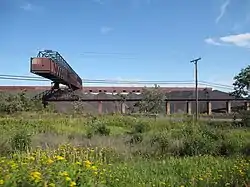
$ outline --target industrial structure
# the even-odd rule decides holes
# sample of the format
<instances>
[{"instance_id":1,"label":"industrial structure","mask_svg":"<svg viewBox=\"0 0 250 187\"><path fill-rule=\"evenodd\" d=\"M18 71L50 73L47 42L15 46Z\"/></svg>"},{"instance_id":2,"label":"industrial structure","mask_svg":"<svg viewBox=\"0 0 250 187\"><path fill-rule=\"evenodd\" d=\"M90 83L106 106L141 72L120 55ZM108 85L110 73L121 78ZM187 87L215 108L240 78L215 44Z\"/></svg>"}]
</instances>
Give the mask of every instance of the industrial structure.
<instances>
[{"instance_id":1,"label":"industrial structure","mask_svg":"<svg viewBox=\"0 0 250 187\"><path fill-rule=\"evenodd\" d=\"M54 83L54 87L55 89L59 89L59 84L63 84L67 86L71 89L74 90L81 89L82 85L82 80L78 75L64 59L57 51L47 50L43 50L45 51L39 51L37 57L31 57L30 63L30 69L31 73L35 74L50 80Z\"/></svg>"},{"instance_id":2,"label":"industrial structure","mask_svg":"<svg viewBox=\"0 0 250 187\"><path fill-rule=\"evenodd\" d=\"M30 72L44 78L52 81L52 86L0 86L0 91L9 92L13 92L26 91L33 94L31 94L33 98L42 100L45 106L49 102L64 103L66 102L79 101L98 109L98 113L109 112L116 112L121 109L124 113L125 109L125 105L129 108L133 108L134 104L142 99L141 94L144 88L145 87L90 87L84 86L81 78L57 51L47 50L39 51L37 56L30 59ZM165 106L165 114L184 112L190 114L197 109L199 104L199 113L206 113L210 115L213 112L231 113L236 108L243 107L248 110L250 109L249 100L247 99L237 99L227 93L211 89L213 88L198 88L196 83L196 88L184 87L161 87L158 89L166 95ZM127 95L125 99L119 95L123 93ZM61 83L67 87L65 88L60 88Z\"/></svg>"},{"instance_id":3,"label":"industrial structure","mask_svg":"<svg viewBox=\"0 0 250 187\"><path fill-rule=\"evenodd\" d=\"M45 107L47 103L47 100L51 97L59 94L60 95L71 93L74 91L82 88L82 80L79 76L66 61L57 51L47 50L43 50L45 51L39 51L37 57L31 57L30 62L30 72L52 81L52 87L49 89L39 94L34 98L38 99L42 99ZM58 86L61 84L67 86L67 89L63 89L63 90Z\"/></svg>"},{"instance_id":4,"label":"industrial structure","mask_svg":"<svg viewBox=\"0 0 250 187\"><path fill-rule=\"evenodd\" d=\"M91 86L83 86L82 88L77 91L84 93L82 94L89 93L95 94L100 93L109 93L113 94L126 93L135 93L139 94L142 93L144 87L124 87L116 86L118 87L102 86L104 87L97 86L99 87ZM19 91L23 90L30 91L43 91L51 89L51 87L49 86L0 86L0 91ZM190 87L160 87L159 90L164 93L176 92L178 91L183 92L187 91L191 92L194 91L194 88ZM211 92L212 90L212 88L200 88L202 87L198 88L198 91L202 91Z\"/></svg>"}]
</instances>

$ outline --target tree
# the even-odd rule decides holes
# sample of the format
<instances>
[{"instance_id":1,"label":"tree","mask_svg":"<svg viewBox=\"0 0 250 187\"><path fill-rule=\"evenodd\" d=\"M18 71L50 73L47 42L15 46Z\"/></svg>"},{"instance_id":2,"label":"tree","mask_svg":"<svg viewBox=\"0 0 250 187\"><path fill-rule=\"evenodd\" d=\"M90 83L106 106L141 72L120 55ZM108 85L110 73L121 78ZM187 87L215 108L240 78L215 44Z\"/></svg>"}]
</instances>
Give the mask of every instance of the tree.
<instances>
[{"instance_id":1,"label":"tree","mask_svg":"<svg viewBox=\"0 0 250 187\"><path fill-rule=\"evenodd\" d=\"M240 97L249 96L250 80L250 66L249 64L246 68L242 69L241 70L239 74L234 77L234 81L236 81L233 83L234 89L234 91L230 94L236 97Z\"/></svg>"},{"instance_id":2,"label":"tree","mask_svg":"<svg viewBox=\"0 0 250 187\"><path fill-rule=\"evenodd\" d=\"M135 106L139 107L139 111L141 112L150 113L160 113L162 110L164 105L165 95L164 93L160 91L159 86L155 85L154 88L149 88L149 89L145 87L142 91L142 100L136 103Z\"/></svg>"},{"instance_id":3,"label":"tree","mask_svg":"<svg viewBox=\"0 0 250 187\"><path fill-rule=\"evenodd\" d=\"M16 112L27 111L39 111L43 110L42 104L41 101L33 100L32 100L27 96L25 92L23 92L16 94L12 94L1 92L0 95L0 113L7 113L11 114ZM47 111L52 109L53 108L48 108Z\"/></svg>"}]
</instances>

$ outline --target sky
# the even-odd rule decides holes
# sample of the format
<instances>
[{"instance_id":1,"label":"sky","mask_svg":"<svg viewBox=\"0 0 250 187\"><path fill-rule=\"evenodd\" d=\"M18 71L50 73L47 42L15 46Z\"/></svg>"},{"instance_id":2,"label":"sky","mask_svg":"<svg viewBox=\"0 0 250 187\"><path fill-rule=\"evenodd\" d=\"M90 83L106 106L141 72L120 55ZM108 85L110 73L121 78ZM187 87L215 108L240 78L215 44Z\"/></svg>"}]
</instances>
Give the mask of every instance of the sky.
<instances>
[{"instance_id":1,"label":"sky","mask_svg":"<svg viewBox=\"0 0 250 187\"><path fill-rule=\"evenodd\" d=\"M25 75L30 75L30 57L36 56L39 50L49 49L58 51L83 79L102 79L129 80L133 81L142 80L185 81L194 80L194 65L189 61L195 58L201 57L198 66L199 72L198 76L199 80L228 85L232 85L233 78L240 70L248 65L250 60L250 0L195 0L189 1L175 0L55 0L0 0L0 74ZM0 80L0 85L41 85L46 83L41 82Z\"/></svg>"}]
</instances>

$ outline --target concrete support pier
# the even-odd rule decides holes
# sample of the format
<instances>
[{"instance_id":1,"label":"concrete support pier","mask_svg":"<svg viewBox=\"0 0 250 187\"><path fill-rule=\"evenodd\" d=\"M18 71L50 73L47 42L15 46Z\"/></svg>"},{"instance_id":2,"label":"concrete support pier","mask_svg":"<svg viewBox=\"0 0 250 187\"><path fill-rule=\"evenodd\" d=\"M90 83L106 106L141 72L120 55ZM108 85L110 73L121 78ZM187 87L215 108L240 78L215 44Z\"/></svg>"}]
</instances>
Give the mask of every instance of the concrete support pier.
<instances>
[{"instance_id":1,"label":"concrete support pier","mask_svg":"<svg viewBox=\"0 0 250 187\"><path fill-rule=\"evenodd\" d=\"M208 101L207 104L207 114L210 115L212 114L212 106L211 101Z\"/></svg>"},{"instance_id":2,"label":"concrete support pier","mask_svg":"<svg viewBox=\"0 0 250 187\"><path fill-rule=\"evenodd\" d=\"M231 101L227 101L226 104L226 109L228 114L232 113L231 112Z\"/></svg>"},{"instance_id":3,"label":"concrete support pier","mask_svg":"<svg viewBox=\"0 0 250 187\"><path fill-rule=\"evenodd\" d=\"M170 115L171 114L170 105L170 104L167 100L166 103L166 115Z\"/></svg>"},{"instance_id":4,"label":"concrete support pier","mask_svg":"<svg viewBox=\"0 0 250 187\"><path fill-rule=\"evenodd\" d=\"M249 111L250 109L250 102L245 102L245 110Z\"/></svg>"},{"instance_id":5,"label":"concrete support pier","mask_svg":"<svg viewBox=\"0 0 250 187\"><path fill-rule=\"evenodd\" d=\"M123 101L121 104L121 114L125 114L126 112L126 105Z\"/></svg>"},{"instance_id":6,"label":"concrete support pier","mask_svg":"<svg viewBox=\"0 0 250 187\"><path fill-rule=\"evenodd\" d=\"M98 106L98 113L101 114L102 114L102 101L99 101Z\"/></svg>"},{"instance_id":7,"label":"concrete support pier","mask_svg":"<svg viewBox=\"0 0 250 187\"><path fill-rule=\"evenodd\" d=\"M191 103L192 102L187 102L186 104L187 110L187 114L190 115L192 114Z\"/></svg>"}]
</instances>

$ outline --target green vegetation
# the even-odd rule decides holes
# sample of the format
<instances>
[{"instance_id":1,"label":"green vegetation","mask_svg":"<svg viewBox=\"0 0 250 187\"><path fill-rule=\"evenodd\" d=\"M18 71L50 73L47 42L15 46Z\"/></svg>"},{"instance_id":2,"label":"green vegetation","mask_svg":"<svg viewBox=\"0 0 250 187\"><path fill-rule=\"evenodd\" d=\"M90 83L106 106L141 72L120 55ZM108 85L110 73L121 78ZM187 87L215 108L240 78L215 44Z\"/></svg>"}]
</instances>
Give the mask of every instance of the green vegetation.
<instances>
[{"instance_id":1,"label":"green vegetation","mask_svg":"<svg viewBox=\"0 0 250 187\"><path fill-rule=\"evenodd\" d=\"M236 97L240 97L249 96L250 80L250 65L248 65L248 66L242 69L241 70L234 78L234 82L235 81L233 84L234 88L234 92L230 93Z\"/></svg>"},{"instance_id":2,"label":"green vegetation","mask_svg":"<svg viewBox=\"0 0 250 187\"><path fill-rule=\"evenodd\" d=\"M4 92L0 92L0 113L3 114L13 114L18 112L39 111L53 111L53 106L50 105L47 109L44 109L43 106L42 102L37 100L33 100L29 97L27 96L25 92L23 92L15 94L11 94Z\"/></svg>"},{"instance_id":3,"label":"green vegetation","mask_svg":"<svg viewBox=\"0 0 250 187\"><path fill-rule=\"evenodd\" d=\"M44 112L39 114L27 113L20 115L1 117L0 122L1 133L0 142L0 185L7 186L154 186L243 186L250 181L250 162L249 158L250 150L250 130L246 127L239 127L229 123L204 123L195 124L189 119L175 122L164 119L156 119L115 115L111 116L98 116L64 115Z\"/></svg>"},{"instance_id":4,"label":"green vegetation","mask_svg":"<svg viewBox=\"0 0 250 187\"><path fill-rule=\"evenodd\" d=\"M148 89L144 88L142 91L142 100L136 103L135 106L139 108L139 112L148 113L156 113L154 114L160 113L163 109L164 111L164 106L165 102L163 101L167 98L165 98L165 94L160 92L159 89L160 87L156 85L155 84L154 88Z\"/></svg>"},{"instance_id":5,"label":"green vegetation","mask_svg":"<svg viewBox=\"0 0 250 187\"><path fill-rule=\"evenodd\" d=\"M215 122L207 121L194 123L192 118L183 116L182 120L174 121L164 118L152 118L138 115L134 116L110 115L97 116L82 114L80 103L76 103L75 111L70 114L61 114L54 111L52 106L43 109L41 102L31 100L22 93L17 95L1 95L0 106L0 127L1 131L0 138L0 186L8 187L63 186L109 186L113 187L132 186L138 187L145 186L196 186L200 187L209 186L232 186L241 187L250 185L250 121L248 112L241 113L242 122ZM144 90L143 102L137 102L137 106L142 113L160 113L164 98L156 86L152 91Z\"/></svg>"}]
</instances>

